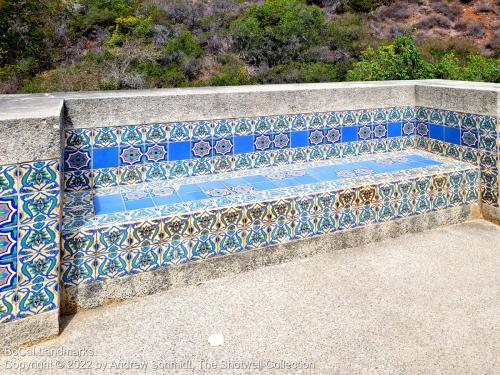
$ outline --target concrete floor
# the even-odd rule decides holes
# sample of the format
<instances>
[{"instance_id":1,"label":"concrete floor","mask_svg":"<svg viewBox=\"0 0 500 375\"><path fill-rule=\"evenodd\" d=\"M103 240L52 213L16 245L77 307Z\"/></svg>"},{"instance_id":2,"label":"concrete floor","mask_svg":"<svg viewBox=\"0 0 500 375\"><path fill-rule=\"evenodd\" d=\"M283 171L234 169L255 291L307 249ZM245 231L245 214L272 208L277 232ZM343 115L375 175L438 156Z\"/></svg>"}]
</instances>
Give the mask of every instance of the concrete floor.
<instances>
[{"instance_id":1,"label":"concrete floor","mask_svg":"<svg viewBox=\"0 0 500 375\"><path fill-rule=\"evenodd\" d=\"M168 368L177 367L179 373L219 373L290 373L286 366L312 367L311 373L328 374L500 374L500 227L478 220L371 245L263 268L250 272L82 313L64 319L65 329L57 339L5 355L0 360L0 373L38 373L38 370L23 371L28 367L46 368L50 374L93 373L174 373ZM213 347L208 344L208 335L221 332L225 338L224 346ZM261 370L234 370L248 365L261 366ZM136 366L148 366L143 370L128 369Z\"/></svg>"}]
</instances>

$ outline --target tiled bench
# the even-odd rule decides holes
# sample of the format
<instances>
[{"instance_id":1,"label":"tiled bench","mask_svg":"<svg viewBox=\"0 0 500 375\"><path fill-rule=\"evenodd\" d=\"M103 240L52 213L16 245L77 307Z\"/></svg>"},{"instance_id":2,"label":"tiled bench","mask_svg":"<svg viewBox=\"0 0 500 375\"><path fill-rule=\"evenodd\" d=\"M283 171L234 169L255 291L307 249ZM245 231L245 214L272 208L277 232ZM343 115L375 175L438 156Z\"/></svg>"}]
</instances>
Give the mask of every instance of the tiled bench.
<instances>
[{"instance_id":1,"label":"tiled bench","mask_svg":"<svg viewBox=\"0 0 500 375\"><path fill-rule=\"evenodd\" d=\"M444 81L400 81L149 90L83 93L64 93L28 96L0 96L0 210L0 346L18 345L58 334L59 315L198 282L300 257L343 249L463 221L479 215L500 224L499 156L498 85Z\"/></svg>"},{"instance_id":2,"label":"tiled bench","mask_svg":"<svg viewBox=\"0 0 500 375\"><path fill-rule=\"evenodd\" d=\"M478 198L478 168L466 163L415 150L394 152L257 169L99 189L91 193L87 191L65 194L63 226L62 283L69 286L149 271L178 264L347 229L476 202Z\"/></svg>"}]
</instances>

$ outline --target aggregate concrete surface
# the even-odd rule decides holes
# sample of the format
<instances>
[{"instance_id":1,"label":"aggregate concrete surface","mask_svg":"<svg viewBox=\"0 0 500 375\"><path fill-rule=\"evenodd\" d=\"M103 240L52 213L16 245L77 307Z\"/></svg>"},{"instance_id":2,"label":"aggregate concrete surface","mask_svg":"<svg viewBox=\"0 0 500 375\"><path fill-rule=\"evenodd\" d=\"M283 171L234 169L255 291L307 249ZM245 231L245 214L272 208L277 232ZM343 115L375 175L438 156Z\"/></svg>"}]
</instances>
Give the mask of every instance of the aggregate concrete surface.
<instances>
[{"instance_id":1,"label":"aggregate concrete surface","mask_svg":"<svg viewBox=\"0 0 500 375\"><path fill-rule=\"evenodd\" d=\"M500 238L500 227L482 220L468 222L359 247L267 267L244 273L80 313L63 318L63 331L58 338L29 347L4 352L0 360L0 374L31 373L61 374L248 373L386 374L496 374L500 373ZM215 347L208 344L208 336L219 333L224 335L224 345Z\"/></svg>"}]
</instances>

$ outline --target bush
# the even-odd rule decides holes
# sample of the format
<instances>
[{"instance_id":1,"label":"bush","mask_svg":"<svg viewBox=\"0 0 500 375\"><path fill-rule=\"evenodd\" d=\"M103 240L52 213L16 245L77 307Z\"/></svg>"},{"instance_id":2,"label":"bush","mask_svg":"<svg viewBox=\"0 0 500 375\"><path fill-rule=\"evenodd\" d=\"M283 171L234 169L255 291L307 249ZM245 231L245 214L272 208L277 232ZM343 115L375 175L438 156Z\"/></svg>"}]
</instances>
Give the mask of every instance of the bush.
<instances>
[{"instance_id":1,"label":"bush","mask_svg":"<svg viewBox=\"0 0 500 375\"><path fill-rule=\"evenodd\" d=\"M145 18L142 16L129 16L127 17L118 17L115 21L116 26L112 35L108 43L110 45L119 45L123 43L125 39L130 38L135 38L140 39L147 38L153 35L154 31L151 18Z\"/></svg>"},{"instance_id":2,"label":"bush","mask_svg":"<svg viewBox=\"0 0 500 375\"><path fill-rule=\"evenodd\" d=\"M491 8L489 4L485 2L481 3L480 3L475 6L476 13L487 13L491 11Z\"/></svg>"},{"instance_id":3,"label":"bush","mask_svg":"<svg viewBox=\"0 0 500 375\"><path fill-rule=\"evenodd\" d=\"M76 38L82 35L86 35L89 31L96 27L114 27L116 18L132 16L137 8L140 2L139 0L80 0L77 4L79 5L71 18L69 23L71 32L73 37Z\"/></svg>"},{"instance_id":4,"label":"bush","mask_svg":"<svg viewBox=\"0 0 500 375\"><path fill-rule=\"evenodd\" d=\"M431 16L427 16L425 17L415 24L415 28L423 30L427 30L431 29L435 27L439 27L447 29L452 27L452 23L448 17L441 15L433 15Z\"/></svg>"},{"instance_id":5,"label":"bush","mask_svg":"<svg viewBox=\"0 0 500 375\"><path fill-rule=\"evenodd\" d=\"M438 13L439 13L452 19L453 20L457 20L455 19L459 18L462 13L462 9L458 4L454 3L451 4L446 2L438 1L437 2L433 2L431 3L432 9Z\"/></svg>"},{"instance_id":6,"label":"bush","mask_svg":"<svg viewBox=\"0 0 500 375\"><path fill-rule=\"evenodd\" d=\"M440 38L427 38L419 47L424 58L433 62L437 62L446 54L452 52L458 58L460 62L464 62L468 55L480 53L478 47L473 43L465 38L450 38L446 39Z\"/></svg>"},{"instance_id":7,"label":"bush","mask_svg":"<svg viewBox=\"0 0 500 375\"><path fill-rule=\"evenodd\" d=\"M115 59L118 66L123 61L130 60L130 69L117 69L118 72L122 71L126 71L130 78L123 80L123 73L118 81L123 85L130 81L136 84L140 81L137 76L132 76L133 71L137 72L142 76L149 87L165 87L188 86L190 81L196 78L199 70L200 60L203 55L203 50L198 40L190 31L184 30L178 30L176 34L164 44L162 49L156 49L148 45L137 45L136 47L130 46L124 57ZM119 54L123 54L124 48L122 47L115 51Z\"/></svg>"},{"instance_id":8,"label":"bush","mask_svg":"<svg viewBox=\"0 0 500 375\"><path fill-rule=\"evenodd\" d=\"M492 55L497 57L500 56L500 31L496 31L491 37L486 44L486 48L490 50L492 53Z\"/></svg>"},{"instance_id":9,"label":"bush","mask_svg":"<svg viewBox=\"0 0 500 375\"><path fill-rule=\"evenodd\" d=\"M432 66L422 58L420 52L415 45L413 38L408 35L404 35L396 37L393 44L378 47L377 49L369 48L362 53L360 61L354 64L354 67L347 73L347 80L402 80L432 78L434 77Z\"/></svg>"},{"instance_id":10,"label":"bush","mask_svg":"<svg viewBox=\"0 0 500 375\"><path fill-rule=\"evenodd\" d=\"M33 93L69 91L89 91L102 89L99 69L95 64L86 62L82 63L76 64L61 67L41 73L30 79L25 80L20 92L25 93Z\"/></svg>"},{"instance_id":11,"label":"bush","mask_svg":"<svg viewBox=\"0 0 500 375\"><path fill-rule=\"evenodd\" d=\"M473 38L478 38L482 37L485 33L484 27L482 24L472 21L460 21L462 22L458 22L455 26L455 29L464 33L464 35Z\"/></svg>"},{"instance_id":12,"label":"bush","mask_svg":"<svg viewBox=\"0 0 500 375\"><path fill-rule=\"evenodd\" d=\"M368 29L366 20L362 17L356 14L346 13L337 18L328 25L328 28L330 36L330 48L351 52L353 56L359 56L360 52L372 44L376 39L371 34L370 30Z\"/></svg>"},{"instance_id":13,"label":"bush","mask_svg":"<svg viewBox=\"0 0 500 375\"><path fill-rule=\"evenodd\" d=\"M329 64L293 62L289 64L284 64L278 65L260 74L257 78L260 83L271 83L275 84L284 83L295 83L318 82L325 82L336 81L338 80L338 76L337 72L333 66Z\"/></svg>"},{"instance_id":14,"label":"bush","mask_svg":"<svg viewBox=\"0 0 500 375\"><path fill-rule=\"evenodd\" d=\"M170 40L165 44L163 51L164 55L166 59L172 62L181 62L187 59L198 59L203 55L203 50L199 42L195 36L189 31L184 30L179 32Z\"/></svg>"},{"instance_id":15,"label":"bush","mask_svg":"<svg viewBox=\"0 0 500 375\"><path fill-rule=\"evenodd\" d=\"M31 66L33 69L49 67L56 55L55 50L59 41L56 32L56 27L58 20L58 15L63 14L64 8L60 1L56 0L2 0L0 3L0 66L9 64L16 65L19 61L29 58L33 60Z\"/></svg>"},{"instance_id":16,"label":"bush","mask_svg":"<svg viewBox=\"0 0 500 375\"><path fill-rule=\"evenodd\" d=\"M444 55L437 65L436 70L436 75L438 78L458 80L495 82L500 83L500 59L493 59L484 57L478 54L469 55L466 59L465 63L461 64L459 60L454 54L453 51Z\"/></svg>"},{"instance_id":17,"label":"bush","mask_svg":"<svg viewBox=\"0 0 500 375\"><path fill-rule=\"evenodd\" d=\"M406 20L412 15L412 9L411 11L410 6L411 5L406 2L401 2L391 5L393 6L384 7L382 8L386 8L385 17L390 18L401 21ZM383 7L379 8L380 9Z\"/></svg>"},{"instance_id":18,"label":"bush","mask_svg":"<svg viewBox=\"0 0 500 375\"><path fill-rule=\"evenodd\" d=\"M231 23L231 33L234 39L234 46L237 51L241 52L246 60L254 64L264 63L270 66L287 63L293 60L300 60L302 53L310 47L320 42L320 35L324 25L324 15L321 9L316 6L309 6L297 0L267 0L262 4L249 6L242 16Z\"/></svg>"},{"instance_id":19,"label":"bush","mask_svg":"<svg viewBox=\"0 0 500 375\"><path fill-rule=\"evenodd\" d=\"M214 86L227 86L242 85L246 85L251 83L250 77L243 64L232 58L224 59L225 60L223 64L220 72L211 77L210 84Z\"/></svg>"},{"instance_id":20,"label":"bush","mask_svg":"<svg viewBox=\"0 0 500 375\"><path fill-rule=\"evenodd\" d=\"M379 6L383 4L383 0L346 0L343 4L343 8L344 10L358 13L367 13L371 11Z\"/></svg>"}]
</instances>

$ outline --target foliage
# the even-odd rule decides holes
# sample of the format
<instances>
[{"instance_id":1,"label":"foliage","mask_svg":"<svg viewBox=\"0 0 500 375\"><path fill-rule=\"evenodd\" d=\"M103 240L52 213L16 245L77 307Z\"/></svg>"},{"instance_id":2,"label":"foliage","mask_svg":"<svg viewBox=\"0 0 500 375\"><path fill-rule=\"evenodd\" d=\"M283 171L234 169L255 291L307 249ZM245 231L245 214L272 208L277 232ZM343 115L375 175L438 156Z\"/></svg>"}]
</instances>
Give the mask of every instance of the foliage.
<instances>
[{"instance_id":1,"label":"foliage","mask_svg":"<svg viewBox=\"0 0 500 375\"><path fill-rule=\"evenodd\" d=\"M348 72L347 79L352 81L359 80L406 80L415 79L434 78L433 65L423 59L420 52L416 46L412 37L408 35L403 35L395 38L394 43L381 46L376 49L370 47L366 51L362 52L360 61L354 64L354 68Z\"/></svg>"},{"instance_id":2,"label":"foliage","mask_svg":"<svg viewBox=\"0 0 500 375\"><path fill-rule=\"evenodd\" d=\"M121 17L127 17L132 15L140 3L140 0L80 0L76 2L76 10L69 21L70 28L74 37L87 34L92 29L96 27L113 27L115 24L115 20Z\"/></svg>"},{"instance_id":3,"label":"foliage","mask_svg":"<svg viewBox=\"0 0 500 375\"><path fill-rule=\"evenodd\" d=\"M61 67L44 72L31 79L26 79L20 92L25 93L36 93L49 92L70 91L97 90L106 88L100 85L101 79L98 69L95 64L84 62Z\"/></svg>"},{"instance_id":4,"label":"foliage","mask_svg":"<svg viewBox=\"0 0 500 375\"><path fill-rule=\"evenodd\" d=\"M500 59L486 58L478 54L475 54L467 56L464 63L460 62L453 52L449 52L443 56L436 66L436 77L446 79L472 81L480 81L500 83Z\"/></svg>"},{"instance_id":5,"label":"foliage","mask_svg":"<svg viewBox=\"0 0 500 375\"><path fill-rule=\"evenodd\" d=\"M366 25L366 20L360 15L353 13L345 13L328 24L328 29L330 36L330 47L334 50L341 50L351 53L355 56L359 55L361 51L365 49L377 40L371 34Z\"/></svg>"},{"instance_id":6,"label":"foliage","mask_svg":"<svg viewBox=\"0 0 500 375\"><path fill-rule=\"evenodd\" d=\"M383 40L368 25L391 18L401 21L409 16L408 2L382 7L368 15L367 11L393 0L148 0L0 0L0 93L125 89L211 85L236 85L264 83L319 82L344 80L438 78L499 82L499 59L480 56L477 46L463 38L423 38L417 33L418 47L409 35ZM450 22L440 21L444 16L452 18L454 30L469 35L482 35L481 25L461 19L461 7L447 1L438 0L430 5L438 14L424 21L446 26ZM486 51L498 58L499 35L488 30ZM393 36L401 32L394 29Z\"/></svg>"},{"instance_id":7,"label":"foliage","mask_svg":"<svg viewBox=\"0 0 500 375\"><path fill-rule=\"evenodd\" d=\"M479 49L474 44L462 38L450 38L446 39L438 38L429 38L418 47L420 49L424 58L434 63L438 62L444 55L451 52L463 63L467 57L472 54L479 54Z\"/></svg>"},{"instance_id":8,"label":"foliage","mask_svg":"<svg viewBox=\"0 0 500 375\"><path fill-rule=\"evenodd\" d=\"M320 41L321 32L324 26L324 14L318 6L308 6L301 1L293 0L267 0L262 4L257 4L249 6L242 16L231 24L231 30L234 40L235 48L250 62L256 64L265 63L270 66L287 63L293 60L300 60L303 52Z\"/></svg>"},{"instance_id":9,"label":"foliage","mask_svg":"<svg viewBox=\"0 0 500 375\"><path fill-rule=\"evenodd\" d=\"M348 0L343 3L343 9L347 10L347 11L363 13L367 13L374 9L383 3L383 1L381 0ZM389 1L386 2L389 3Z\"/></svg>"},{"instance_id":10,"label":"foliage","mask_svg":"<svg viewBox=\"0 0 500 375\"><path fill-rule=\"evenodd\" d=\"M214 86L224 86L243 85L252 84L252 80L244 64L240 61L232 54L221 54L217 60L219 67L218 72L212 75L211 79L208 83Z\"/></svg>"},{"instance_id":11,"label":"foliage","mask_svg":"<svg viewBox=\"0 0 500 375\"><path fill-rule=\"evenodd\" d=\"M411 36L405 35L396 38L393 44L382 46L376 49L369 48L362 53L361 60L355 64L353 69L348 72L347 76L348 80L375 80L420 79L438 78L455 80L500 82L500 59L484 57L477 53L469 53L463 52L457 56L453 49L447 48L443 45L430 48L431 56L435 59L435 63L425 60L415 45Z\"/></svg>"},{"instance_id":12,"label":"foliage","mask_svg":"<svg viewBox=\"0 0 500 375\"><path fill-rule=\"evenodd\" d=\"M329 64L297 62L293 62L291 63L278 65L266 71L260 75L259 80L263 83L287 83L320 82L337 81L338 76L337 72L333 66Z\"/></svg>"},{"instance_id":13,"label":"foliage","mask_svg":"<svg viewBox=\"0 0 500 375\"><path fill-rule=\"evenodd\" d=\"M58 15L63 12L63 8L59 1L55 0L47 0L43 1L35 0L4 0L0 2L0 67L9 64L14 65L23 60L30 59L32 67L43 67L52 61L53 49L57 41L56 31Z\"/></svg>"}]
</instances>

